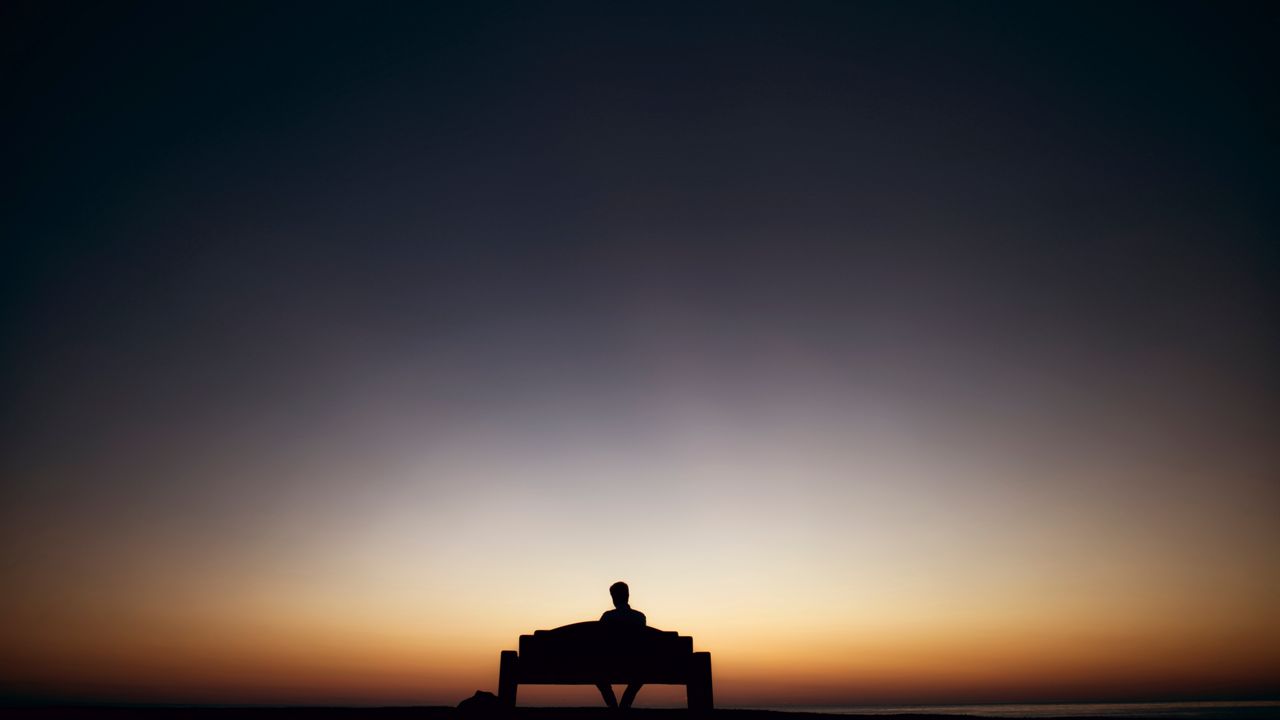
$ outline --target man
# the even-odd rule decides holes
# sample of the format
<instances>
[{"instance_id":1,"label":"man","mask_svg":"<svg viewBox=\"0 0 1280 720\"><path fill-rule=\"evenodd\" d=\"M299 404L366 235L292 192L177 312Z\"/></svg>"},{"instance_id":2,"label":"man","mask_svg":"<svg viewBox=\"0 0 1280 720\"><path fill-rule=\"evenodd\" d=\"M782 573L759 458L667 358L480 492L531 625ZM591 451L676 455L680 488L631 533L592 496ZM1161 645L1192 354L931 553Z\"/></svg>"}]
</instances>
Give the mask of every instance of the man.
<instances>
[{"instance_id":1,"label":"man","mask_svg":"<svg viewBox=\"0 0 1280 720\"><path fill-rule=\"evenodd\" d=\"M599 622L641 628L646 627L646 618L643 613L629 607L629 586L624 582L619 581L613 584L609 589L615 608L602 614ZM622 697L621 708L625 709L630 708L635 697L643 685L635 683L628 685ZM606 684L597 685L607 706L611 708L618 708L619 704L616 698L611 685Z\"/></svg>"}]
</instances>

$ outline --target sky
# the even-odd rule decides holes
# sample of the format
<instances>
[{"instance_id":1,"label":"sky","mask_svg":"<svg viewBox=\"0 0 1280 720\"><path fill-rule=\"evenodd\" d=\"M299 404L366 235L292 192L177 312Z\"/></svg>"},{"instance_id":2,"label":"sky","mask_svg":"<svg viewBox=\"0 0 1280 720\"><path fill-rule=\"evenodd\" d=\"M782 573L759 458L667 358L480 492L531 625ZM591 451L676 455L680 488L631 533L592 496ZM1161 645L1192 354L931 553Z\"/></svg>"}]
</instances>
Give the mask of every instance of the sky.
<instances>
[{"instance_id":1,"label":"sky","mask_svg":"<svg viewBox=\"0 0 1280 720\"><path fill-rule=\"evenodd\" d=\"M0 698L68 701L452 705L479 689L496 690L499 653L525 633L597 617L621 578L651 625L689 635L712 656L718 706L1280 697L1280 332L1278 323L1276 9L1235 3L644 3L628 4L18 3L5 7L0 372ZM592 688L521 688L521 703L598 703ZM646 688L638 705L682 704L681 691Z\"/></svg>"}]
</instances>

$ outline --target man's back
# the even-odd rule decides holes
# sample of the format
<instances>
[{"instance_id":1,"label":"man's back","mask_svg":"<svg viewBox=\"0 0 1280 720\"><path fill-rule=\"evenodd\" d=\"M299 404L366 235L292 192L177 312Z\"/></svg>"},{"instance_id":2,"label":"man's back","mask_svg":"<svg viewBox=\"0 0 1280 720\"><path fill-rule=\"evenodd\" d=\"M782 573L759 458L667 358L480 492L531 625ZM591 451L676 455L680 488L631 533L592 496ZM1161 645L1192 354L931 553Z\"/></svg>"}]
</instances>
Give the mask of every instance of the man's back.
<instances>
[{"instance_id":1,"label":"man's back","mask_svg":"<svg viewBox=\"0 0 1280 720\"><path fill-rule=\"evenodd\" d=\"M626 606L607 611L600 618L601 622L613 623L638 626L642 627L646 626L646 616L641 612Z\"/></svg>"}]
</instances>

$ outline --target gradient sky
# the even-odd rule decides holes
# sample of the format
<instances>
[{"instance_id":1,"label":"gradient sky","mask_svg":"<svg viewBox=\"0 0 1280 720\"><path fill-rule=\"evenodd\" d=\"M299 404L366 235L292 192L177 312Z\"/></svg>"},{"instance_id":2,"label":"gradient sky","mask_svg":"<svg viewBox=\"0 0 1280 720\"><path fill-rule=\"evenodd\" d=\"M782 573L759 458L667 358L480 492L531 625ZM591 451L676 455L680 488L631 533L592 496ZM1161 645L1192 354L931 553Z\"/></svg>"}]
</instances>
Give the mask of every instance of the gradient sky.
<instances>
[{"instance_id":1,"label":"gradient sky","mask_svg":"<svg viewBox=\"0 0 1280 720\"><path fill-rule=\"evenodd\" d=\"M80 9L16 2L1 21L5 85L0 448L0 694L11 697L148 701L450 704L497 683L498 655L523 633L599 616L611 582L625 578L652 625L688 634L713 656L718 705L1280 696L1280 327L1277 302L1276 8L1225 3L648 4L357 4L102 4ZM599 702L582 688L521 690L526 702ZM639 704L680 703L678 691L649 689Z\"/></svg>"}]
</instances>

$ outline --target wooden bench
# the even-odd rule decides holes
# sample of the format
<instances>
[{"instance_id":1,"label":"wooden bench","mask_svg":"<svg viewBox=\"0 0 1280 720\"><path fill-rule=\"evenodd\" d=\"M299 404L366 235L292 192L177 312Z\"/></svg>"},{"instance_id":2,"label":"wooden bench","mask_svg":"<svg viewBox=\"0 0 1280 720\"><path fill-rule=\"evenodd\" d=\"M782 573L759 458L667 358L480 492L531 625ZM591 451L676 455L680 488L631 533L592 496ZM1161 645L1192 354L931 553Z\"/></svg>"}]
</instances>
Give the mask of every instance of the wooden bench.
<instances>
[{"instance_id":1,"label":"wooden bench","mask_svg":"<svg viewBox=\"0 0 1280 720\"><path fill-rule=\"evenodd\" d=\"M692 638L657 629L596 622L582 622L519 637L519 651L507 650L500 654L499 700L507 707L515 707L518 684L673 684L686 686L687 702L689 710L712 710L713 704L710 652L693 652Z\"/></svg>"}]
</instances>

